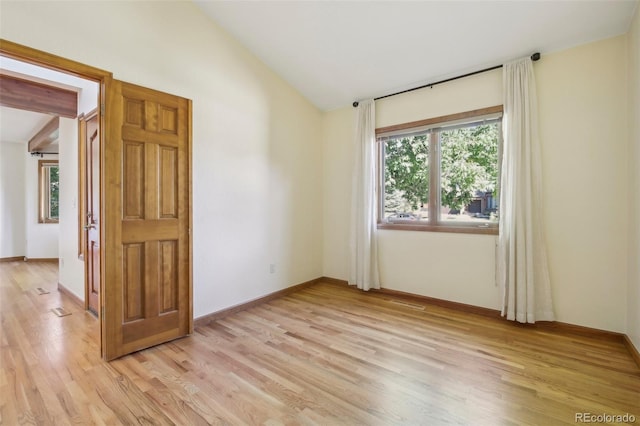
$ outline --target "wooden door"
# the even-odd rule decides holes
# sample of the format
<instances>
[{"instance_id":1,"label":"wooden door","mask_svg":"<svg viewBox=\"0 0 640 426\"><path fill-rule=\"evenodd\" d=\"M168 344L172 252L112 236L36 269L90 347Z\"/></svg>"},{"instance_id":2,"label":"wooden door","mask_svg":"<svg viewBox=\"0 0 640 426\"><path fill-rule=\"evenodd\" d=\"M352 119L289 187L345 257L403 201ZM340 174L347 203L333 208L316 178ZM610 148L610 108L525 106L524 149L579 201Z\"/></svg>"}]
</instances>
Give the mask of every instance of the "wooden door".
<instances>
[{"instance_id":1,"label":"wooden door","mask_svg":"<svg viewBox=\"0 0 640 426\"><path fill-rule=\"evenodd\" d=\"M86 293L89 310L99 316L100 312L100 196L100 137L98 116L95 111L84 119L84 143L85 163L84 167L85 173L84 179L85 197L85 235L86 247L85 251L86 285Z\"/></svg>"},{"instance_id":2,"label":"wooden door","mask_svg":"<svg viewBox=\"0 0 640 426\"><path fill-rule=\"evenodd\" d=\"M190 209L191 101L183 98L114 80L108 89L106 113L108 120L104 151L104 258L103 353L104 359L111 359L192 333L191 249L190 234L191 213Z\"/></svg>"}]
</instances>

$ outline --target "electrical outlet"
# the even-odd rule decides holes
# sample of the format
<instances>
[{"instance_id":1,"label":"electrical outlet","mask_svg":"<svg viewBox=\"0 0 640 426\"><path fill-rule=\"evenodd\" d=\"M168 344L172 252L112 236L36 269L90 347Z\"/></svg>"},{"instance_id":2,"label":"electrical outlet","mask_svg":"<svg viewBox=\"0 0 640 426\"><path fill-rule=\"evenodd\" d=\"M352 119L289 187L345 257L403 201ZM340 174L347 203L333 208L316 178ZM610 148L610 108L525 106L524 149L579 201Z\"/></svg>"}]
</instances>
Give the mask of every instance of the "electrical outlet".
<instances>
[{"instance_id":1,"label":"electrical outlet","mask_svg":"<svg viewBox=\"0 0 640 426\"><path fill-rule=\"evenodd\" d=\"M276 264L273 263L269 265L269 270L270 274L274 274L276 271Z\"/></svg>"}]
</instances>

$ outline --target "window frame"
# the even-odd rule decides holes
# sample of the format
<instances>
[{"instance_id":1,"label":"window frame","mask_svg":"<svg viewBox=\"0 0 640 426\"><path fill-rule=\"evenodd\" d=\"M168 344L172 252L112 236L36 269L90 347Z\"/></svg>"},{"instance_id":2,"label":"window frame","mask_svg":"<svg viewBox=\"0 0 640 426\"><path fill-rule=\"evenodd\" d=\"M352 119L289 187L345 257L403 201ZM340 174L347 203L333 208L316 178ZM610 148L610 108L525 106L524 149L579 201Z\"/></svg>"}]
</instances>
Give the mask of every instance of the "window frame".
<instances>
[{"instance_id":1,"label":"window frame","mask_svg":"<svg viewBox=\"0 0 640 426\"><path fill-rule=\"evenodd\" d=\"M58 218L53 218L49 217L50 209L50 184L49 180L50 172L45 170L54 166L58 168L58 177L59 175L59 161L57 160L45 159L47 160L38 160L38 174L39 190L38 194L39 198L39 206L38 210L39 212L38 223L48 224L49 223L59 223L59 209L58 212ZM59 199L59 194L58 197L58 209L60 208Z\"/></svg>"},{"instance_id":2,"label":"window frame","mask_svg":"<svg viewBox=\"0 0 640 426\"><path fill-rule=\"evenodd\" d=\"M389 126L375 129L377 157L376 165L377 229L478 234L499 235L499 223L484 223L480 224L466 223L457 223L453 225L442 221L439 214L441 193L440 177L441 173L441 160L438 139L438 132L441 127L446 127L460 123L471 123L484 117L494 116L498 115L500 120L498 159L498 193L500 181L500 171L502 163L502 133L503 105L499 105L490 107ZM429 163L438 165L429 169L429 183L430 181L428 220L423 221L397 220L390 222L384 219L385 190L384 186L385 160L385 136L390 136L411 133L427 133L429 144Z\"/></svg>"}]
</instances>

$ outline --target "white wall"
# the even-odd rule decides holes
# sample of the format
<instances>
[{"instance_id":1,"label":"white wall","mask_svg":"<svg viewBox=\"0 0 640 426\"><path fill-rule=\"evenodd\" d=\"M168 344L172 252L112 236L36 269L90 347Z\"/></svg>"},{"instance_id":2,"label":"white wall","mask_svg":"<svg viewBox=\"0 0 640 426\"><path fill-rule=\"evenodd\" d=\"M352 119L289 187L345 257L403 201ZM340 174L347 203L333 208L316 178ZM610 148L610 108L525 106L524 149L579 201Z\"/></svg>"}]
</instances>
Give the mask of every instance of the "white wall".
<instances>
[{"instance_id":1,"label":"white wall","mask_svg":"<svg viewBox=\"0 0 640 426\"><path fill-rule=\"evenodd\" d=\"M193 156L194 316L198 317L322 275L322 242L321 113L205 16L190 2L53 2L37 3L3 2L0 20L0 37L111 71L115 78L193 99ZM76 16L100 16L100 31L95 31L95 21L77 20ZM274 275L268 272L271 263L276 265ZM91 37L77 37L90 32Z\"/></svg>"},{"instance_id":2,"label":"white wall","mask_svg":"<svg viewBox=\"0 0 640 426\"><path fill-rule=\"evenodd\" d=\"M564 51L544 58L536 68L540 112L544 187L543 210L546 222L551 276L558 320L602 329L625 332L627 258L624 254L628 235L627 149L628 145L626 47L626 36L621 36Z\"/></svg>"},{"instance_id":3,"label":"white wall","mask_svg":"<svg viewBox=\"0 0 640 426\"><path fill-rule=\"evenodd\" d=\"M387 288L491 308L499 308L499 291L495 284L495 237L486 235L457 234L426 232L380 230L379 235L380 265L381 282ZM463 79L408 94L389 98L376 103L376 126L380 127L493 106L502 104L502 80L500 71L493 71L468 79Z\"/></svg>"},{"instance_id":4,"label":"white wall","mask_svg":"<svg viewBox=\"0 0 640 426\"><path fill-rule=\"evenodd\" d=\"M322 130L323 152L323 218L324 222L323 249L323 276L342 279L348 279L349 245L349 234L351 199L351 187L352 171L354 159L355 109L350 106L348 107L324 113Z\"/></svg>"},{"instance_id":5,"label":"white wall","mask_svg":"<svg viewBox=\"0 0 640 426\"><path fill-rule=\"evenodd\" d=\"M499 290L495 285L495 236L426 232L379 230L379 256L382 287L495 309L499 309L500 295ZM325 114L324 138L325 176L325 242L324 261L325 275L346 280L348 272L348 235L352 165L353 155L354 108L349 107ZM376 102L376 126L380 127L502 104L502 83L500 70L468 78Z\"/></svg>"},{"instance_id":6,"label":"white wall","mask_svg":"<svg viewBox=\"0 0 640 426\"><path fill-rule=\"evenodd\" d=\"M544 188L542 211L545 220L550 269L556 313L559 321L621 332L626 330L627 258L623 251L627 244L627 156L626 37L622 36L547 55L534 65L538 88ZM381 277L383 287L495 309L500 308L501 290L496 287L494 278L495 236L381 230L379 239ZM324 270L326 276L347 279L349 209L354 109L350 107L326 113L324 117L325 194ZM495 71L376 102L378 127L474 109L502 103L501 71Z\"/></svg>"},{"instance_id":7,"label":"white wall","mask_svg":"<svg viewBox=\"0 0 640 426\"><path fill-rule=\"evenodd\" d=\"M45 154L44 158L39 157L32 157L25 149L22 154L25 162L24 187L25 197L25 206L24 213L25 223L26 257L34 259L48 258L46 259L58 258L58 247L59 223L38 223L39 215L39 196L38 161L44 159L58 160L58 155L49 154Z\"/></svg>"},{"instance_id":8,"label":"white wall","mask_svg":"<svg viewBox=\"0 0 640 426\"><path fill-rule=\"evenodd\" d=\"M78 120L61 117L59 129L60 202L59 213L59 237L58 241L59 253L59 282L83 301L85 296L84 283L84 262L78 258L78 133Z\"/></svg>"},{"instance_id":9,"label":"white wall","mask_svg":"<svg viewBox=\"0 0 640 426\"><path fill-rule=\"evenodd\" d=\"M25 145L14 143L0 143L0 258L26 256L26 248L25 201L25 190L23 178L25 174L25 160L24 153L26 149Z\"/></svg>"},{"instance_id":10,"label":"white wall","mask_svg":"<svg viewBox=\"0 0 640 426\"><path fill-rule=\"evenodd\" d=\"M636 6L636 10L632 25L628 35L628 43L629 109L629 190L629 199L630 197L628 220L630 225L628 259L629 272L628 291L627 334L640 352L640 224L638 220L640 216L640 6Z\"/></svg>"}]
</instances>

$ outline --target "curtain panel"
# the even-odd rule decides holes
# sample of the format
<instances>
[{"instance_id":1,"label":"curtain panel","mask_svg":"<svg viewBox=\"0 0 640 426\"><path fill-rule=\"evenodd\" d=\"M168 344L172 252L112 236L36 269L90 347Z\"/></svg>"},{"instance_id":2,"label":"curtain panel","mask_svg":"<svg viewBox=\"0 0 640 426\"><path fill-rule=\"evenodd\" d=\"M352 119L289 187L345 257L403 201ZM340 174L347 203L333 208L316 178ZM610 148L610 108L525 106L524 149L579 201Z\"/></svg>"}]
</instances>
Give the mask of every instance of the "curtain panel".
<instances>
[{"instance_id":1,"label":"curtain panel","mask_svg":"<svg viewBox=\"0 0 640 426\"><path fill-rule=\"evenodd\" d=\"M555 319L553 309L541 210L541 159L538 133L536 88L532 62L529 57L503 65L504 100L504 115L503 122L504 146L500 193L500 231L498 240L497 281L503 288L503 300L502 315L508 319L524 323L533 323L537 321L551 321Z\"/></svg>"},{"instance_id":2,"label":"curtain panel","mask_svg":"<svg viewBox=\"0 0 640 426\"><path fill-rule=\"evenodd\" d=\"M350 234L350 253L349 284L363 290L376 289L380 288L378 266L376 208L376 148L375 125L375 102L371 99L359 103L357 110L355 149L355 161L352 179L352 196Z\"/></svg>"}]
</instances>

